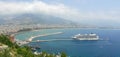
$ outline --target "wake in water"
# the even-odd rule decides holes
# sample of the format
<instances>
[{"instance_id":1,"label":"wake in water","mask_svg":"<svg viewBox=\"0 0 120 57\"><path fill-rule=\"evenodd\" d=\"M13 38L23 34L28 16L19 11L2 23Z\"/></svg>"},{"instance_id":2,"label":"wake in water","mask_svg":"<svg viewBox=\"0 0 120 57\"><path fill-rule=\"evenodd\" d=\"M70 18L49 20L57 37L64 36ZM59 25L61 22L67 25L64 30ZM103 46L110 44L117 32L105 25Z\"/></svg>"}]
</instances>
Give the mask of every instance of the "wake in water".
<instances>
[{"instance_id":1,"label":"wake in water","mask_svg":"<svg viewBox=\"0 0 120 57\"><path fill-rule=\"evenodd\" d=\"M42 40L32 41L35 42L43 42L54 41L65 41L74 40L72 39L52 39L50 40Z\"/></svg>"}]
</instances>

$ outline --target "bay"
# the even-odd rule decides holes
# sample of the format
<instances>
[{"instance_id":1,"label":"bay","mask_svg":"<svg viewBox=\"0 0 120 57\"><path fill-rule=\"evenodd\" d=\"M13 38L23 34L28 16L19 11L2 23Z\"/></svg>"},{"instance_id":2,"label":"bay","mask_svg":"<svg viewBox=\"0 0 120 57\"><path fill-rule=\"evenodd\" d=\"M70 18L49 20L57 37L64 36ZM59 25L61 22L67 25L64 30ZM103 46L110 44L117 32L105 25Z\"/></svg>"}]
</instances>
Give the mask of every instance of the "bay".
<instances>
[{"instance_id":1,"label":"bay","mask_svg":"<svg viewBox=\"0 0 120 57\"><path fill-rule=\"evenodd\" d=\"M22 32L17 34L16 37L16 38L21 40L25 40L31 37L32 36L34 36L42 34L46 34L58 32L63 32L62 34L52 35L48 36L40 37L33 39L33 41L40 40L45 40L60 39L70 39L72 40L58 40L54 41L40 42L32 42L28 44L31 45L37 45L41 47L42 48L38 51L45 51L49 53L56 53L56 54L61 52L65 52L68 56L73 57L120 57L120 43L119 45L120 41L120 30L110 29L85 29L74 28L70 29L45 29L36 31ZM75 34L79 34L79 33L83 34L96 33L98 36L99 34L100 39L104 39L104 40L92 41L77 41L72 39L72 36L77 35ZM106 39L108 39L109 37L109 40L105 40Z\"/></svg>"}]
</instances>

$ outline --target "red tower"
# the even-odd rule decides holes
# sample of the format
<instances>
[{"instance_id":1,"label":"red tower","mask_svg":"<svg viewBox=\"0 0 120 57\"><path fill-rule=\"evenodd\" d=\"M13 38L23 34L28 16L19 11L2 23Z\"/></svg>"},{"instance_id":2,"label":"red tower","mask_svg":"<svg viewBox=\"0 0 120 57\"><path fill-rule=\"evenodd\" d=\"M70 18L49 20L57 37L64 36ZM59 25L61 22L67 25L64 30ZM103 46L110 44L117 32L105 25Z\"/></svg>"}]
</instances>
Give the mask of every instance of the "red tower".
<instances>
[{"instance_id":1,"label":"red tower","mask_svg":"<svg viewBox=\"0 0 120 57\"><path fill-rule=\"evenodd\" d=\"M14 43L15 39L14 35L12 35L14 34L10 35L9 40L10 38L10 41Z\"/></svg>"}]
</instances>

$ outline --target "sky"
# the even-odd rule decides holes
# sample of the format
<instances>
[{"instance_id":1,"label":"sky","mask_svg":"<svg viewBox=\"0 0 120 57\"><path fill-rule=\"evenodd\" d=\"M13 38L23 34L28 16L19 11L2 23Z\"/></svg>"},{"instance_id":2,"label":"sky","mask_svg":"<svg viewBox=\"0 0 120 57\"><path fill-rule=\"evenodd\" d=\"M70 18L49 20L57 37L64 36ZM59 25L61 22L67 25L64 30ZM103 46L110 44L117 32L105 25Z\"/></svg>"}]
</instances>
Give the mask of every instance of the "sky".
<instances>
[{"instance_id":1,"label":"sky","mask_svg":"<svg viewBox=\"0 0 120 57\"><path fill-rule=\"evenodd\" d=\"M102 26L119 26L120 28L120 19L119 21L120 17L120 0L0 0L0 16L10 15L25 13L44 14L51 15L63 18L64 19L71 20L79 23L86 24Z\"/></svg>"}]
</instances>

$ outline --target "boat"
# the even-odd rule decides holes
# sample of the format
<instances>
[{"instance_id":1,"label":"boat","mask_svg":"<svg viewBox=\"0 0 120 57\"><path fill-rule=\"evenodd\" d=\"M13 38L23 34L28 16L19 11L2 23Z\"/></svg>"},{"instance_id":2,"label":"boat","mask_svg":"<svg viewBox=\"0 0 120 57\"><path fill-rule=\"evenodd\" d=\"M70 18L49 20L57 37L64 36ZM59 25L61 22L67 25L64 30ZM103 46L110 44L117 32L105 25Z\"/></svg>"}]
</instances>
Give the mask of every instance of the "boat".
<instances>
[{"instance_id":1,"label":"boat","mask_svg":"<svg viewBox=\"0 0 120 57\"><path fill-rule=\"evenodd\" d=\"M73 39L78 40L99 40L99 36L97 34L91 33L89 34L78 34L73 37Z\"/></svg>"}]
</instances>

